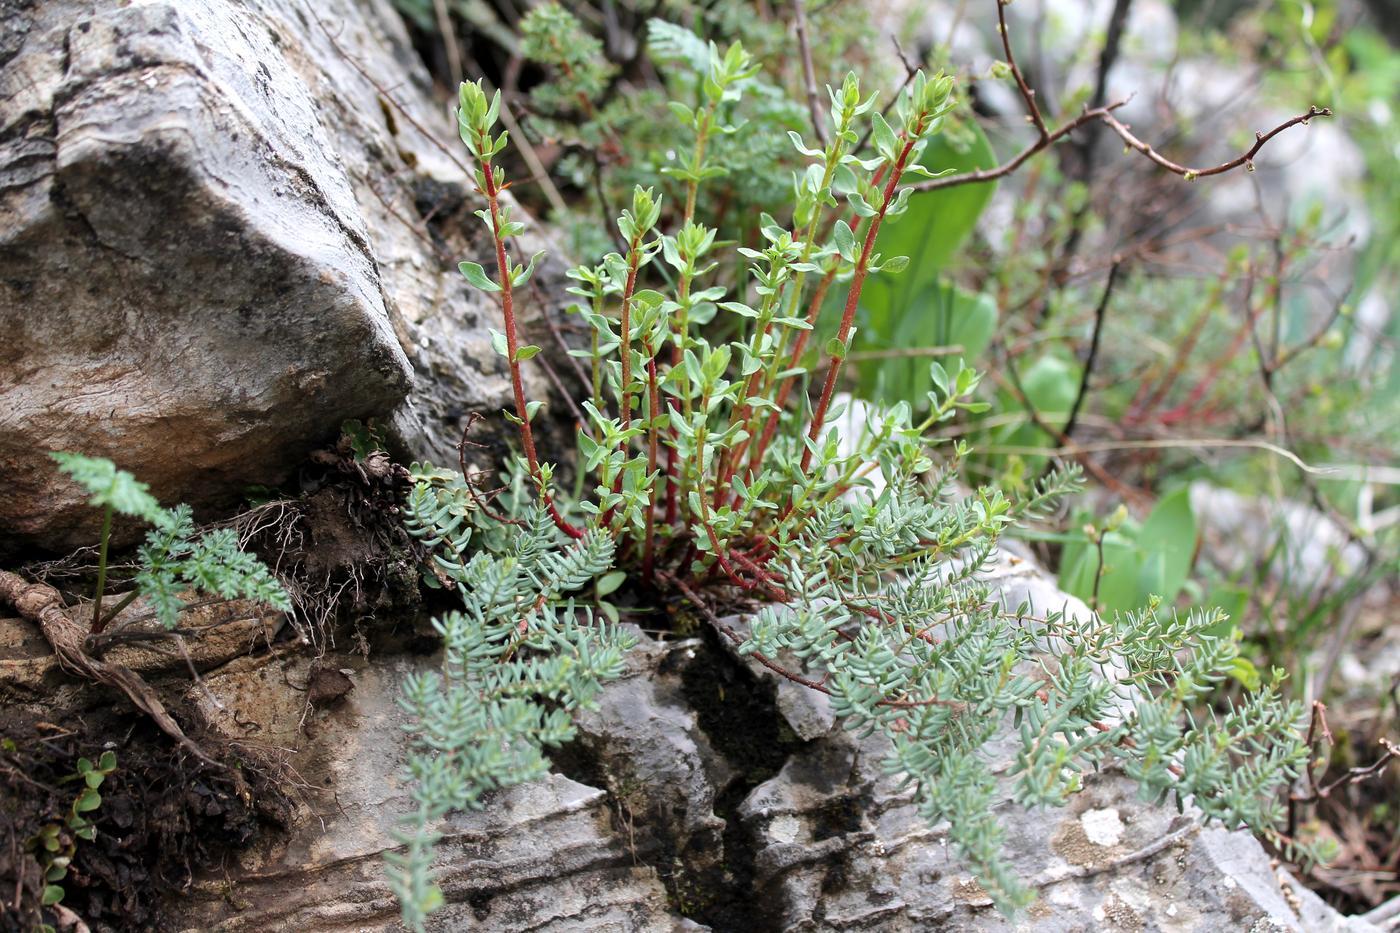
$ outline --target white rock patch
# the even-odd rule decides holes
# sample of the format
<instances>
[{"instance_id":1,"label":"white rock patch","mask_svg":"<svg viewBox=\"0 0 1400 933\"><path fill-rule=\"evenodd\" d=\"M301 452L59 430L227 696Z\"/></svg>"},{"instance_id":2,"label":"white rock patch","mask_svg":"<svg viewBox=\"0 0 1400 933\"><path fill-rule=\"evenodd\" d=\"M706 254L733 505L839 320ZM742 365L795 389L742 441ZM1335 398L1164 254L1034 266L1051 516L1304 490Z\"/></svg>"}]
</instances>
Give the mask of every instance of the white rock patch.
<instances>
[{"instance_id":1,"label":"white rock patch","mask_svg":"<svg viewBox=\"0 0 1400 933\"><path fill-rule=\"evenodd\" d=\"M1106 847L1117 845L1122 837L1125 827L1116 808L1087 810L1080 818L1082 828L1087 839L1093 844Z\"/></svg>"},{"instance_id":2,"label":"white rock patch","mask_svg":"<svg viewBox=\"0 0 1400 933\"><path fill-rule=\"evenodd\" d=\"M801 824L793 814L783 814L774 819L768 827L768 833L771 838L780 843L791 843L796 839L801 829Z\"/></svg>"}]
</instances>

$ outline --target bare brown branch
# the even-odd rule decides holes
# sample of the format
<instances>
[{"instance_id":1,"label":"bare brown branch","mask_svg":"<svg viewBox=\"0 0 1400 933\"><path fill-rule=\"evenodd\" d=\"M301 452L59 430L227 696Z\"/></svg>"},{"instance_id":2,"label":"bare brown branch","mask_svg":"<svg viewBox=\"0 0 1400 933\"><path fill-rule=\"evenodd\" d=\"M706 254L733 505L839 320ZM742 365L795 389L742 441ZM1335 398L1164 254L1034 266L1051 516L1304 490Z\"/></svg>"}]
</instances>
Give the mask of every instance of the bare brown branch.
<instances>
[{"instance_id":1,"label":"bare brown branch","mask_svg":"<svg viewBox=\"0 0 1400 933\"><path fill-rule=\"evenodd\" d=\"M1243 166L1251 166L1254 157L1268 141L1281 132L1295 125L1306 125L1313 117L1333 115L1331 109L1310 106L1307 112L1287 120L1265 133L1256 132L1254 145L1240 156L1215 166L1206 168L1194 168L1183 166L1164 157L1150 146L1133 135L1128 127L1110 113L1102 117L1103 122L1116 132L1129 147L1139 152L1161 167L1190 180L1224 173Z\"/></svg>"},{"instance_id":2,"label":"bare brown branch","mask_svg":"<svg viewBox=\"0 0 1400 933\"><path fill-rule=\"evenodd\" d=\"M824 148L830 146L830 137L821 113L820 103L812 57L804 0L793 0L794 15L804 79L804 90L814 131Z\"/></svg>"},{"instance_id":3,"label":"bare brown branch","mask_svg":"<svg viewBox=\"0 0 1400 933\"><path fill-rule=\"evenodd\" d=\"M1256 133L1254 145L1240 156L1212 167L1194 168L1182 165L1167 158L1132 133L1129 126L1117 119L1113 112L1128 103L1125 99L1108 105L1087 108L1077 117L1053 130L1049 129L1037 103L1035 90L1029 86L1015 59L1005 15L1008 0L997 0L998 24L1007 65L1027 110L1027 118L1037 129L1037 138L1008 162L990 169L982 169L928 180L911 186L916 191L930 191L995 180L1013 172L1030 158L1081 127L1098 122L1111 128L1128 147L1138 152L1160 167L1190 180L1225 173L1243 166L1252 168L1253 159L1269 140L1293 125L1306 125L1313 117L1333 115L1331 109L1310 106L1307 112L1294 117L1265 132Z\"/></svg>"}]
</instances>

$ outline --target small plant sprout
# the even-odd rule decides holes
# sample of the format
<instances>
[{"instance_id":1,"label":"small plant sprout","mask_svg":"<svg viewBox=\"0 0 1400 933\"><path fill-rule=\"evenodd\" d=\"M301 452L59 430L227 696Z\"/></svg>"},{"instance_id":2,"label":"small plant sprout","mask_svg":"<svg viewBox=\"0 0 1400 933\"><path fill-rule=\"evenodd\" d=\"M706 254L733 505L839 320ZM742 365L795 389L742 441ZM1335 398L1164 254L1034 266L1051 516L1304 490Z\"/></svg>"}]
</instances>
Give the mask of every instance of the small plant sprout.
<instances>
[{"instance_id":1,"label":"small plant sprout","mask_svg":"<svg viewBox=\"0 0 1400 933\"><path fill-rule=\"evenodd\" d=\"M240 548L236 533L229 528L200 533L194 522L191 509L184 504L167 510L152 496L147 485L108 460L71 453L52 454L60 469L90 494L90 504L102 510L103 519L98 542L98 562L90 634L99 634L135 600L143 596L150 604L157 620L167 629L175 628L180 613L190 606L181 596L187 589L210 594L222 599L246 598L285 612L293 607L284 589L264 564ZM108 586L108 555L113 518L118 513L154 526L138 551L138 566L129 590L104 613L104 600Z\"/></svg>"},{"instance_id":2,"label":"small plant sprout","mask_svg":"<svg viewBox=\"0 0 1400 933\"><path fill-rule=\"evenodd\" d=\"M100 789L106 778L116 770L117 762L115 752L103 751L97 763L80 756L74 773L64 778L63 782L80 781L80 786L72 800L63 821L44 824L32 843L37 848L40 863L44 870L44 886L41 897L42 906L49 907L60 904L67 893L61 883L68 874L80 840L89 841L96 839L97 828L91 816L102 804ZM43 923L39 930L53 933L54 927Z\"/></svg>"}]
</instances>

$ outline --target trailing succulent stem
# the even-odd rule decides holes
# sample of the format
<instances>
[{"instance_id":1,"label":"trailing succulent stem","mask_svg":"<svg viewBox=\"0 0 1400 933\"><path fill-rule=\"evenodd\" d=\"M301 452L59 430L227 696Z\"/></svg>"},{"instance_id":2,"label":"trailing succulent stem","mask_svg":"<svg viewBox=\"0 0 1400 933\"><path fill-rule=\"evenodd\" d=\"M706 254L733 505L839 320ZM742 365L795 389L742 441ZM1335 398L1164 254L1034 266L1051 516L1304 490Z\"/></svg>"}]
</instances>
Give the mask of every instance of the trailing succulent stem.
<instances>
[{"instance_id":1,"label":"trailing succulent stem","mask_svg":"<svg viewBox=\"0 0 1400 933\"><path fill-rule=\"evenodd\" d=\"M402 849L388 854L390 880L403 908L403 919L411 929L421 930L428 914L443 902L432 871L438 822L451 811L478 809L486 792L544 776L548 771L543 749L562 745L573 737L572 714L593 704L602 683L621 674L624 654L635 643L631 635L608 623L593 624L591 608L576 606L572 596L611 566L615 547L610 536L594 529L560 547L554 521L539 509L526 508L519 523L499 524L484 516L463 476L414 464L411 473L414 482L405 507L405 527L429 549L433 584L456 591L463 607L432 622L445 647L441 670L413 675L404 681L401 704L410 717L411 752L408 762L415 805L397 836ZM469 549L475 536L485 541Z\"/></svg>"},{"instance_id":2,"label":"trailing succulent stem","mask_svg":"<svg viewBox=\"0 0 1400 933\"><path fill-rule=\"evenodd\" d=\"M474 286L500 296L505 332L495 342L509 363L524 464L542 507L523 506L524 528L490 520L461 476L416 466L407 525L431 552L432 581L457 590L465 609L436 623L448 646L443 674L411 679L404 689L413 724L417 808L393 864L406 919L416 929L438 898L430 878L432 826L450 810L479 806L484 791L544 773L542 750L567 738L570 719L618 669L627 638L574 605L568 597L618 560L661 596L688 599L745 653L791 681L828 694L847 727L885 736L887 769L908 781L926 818L942 822L993 901L1011 911L1031 897L1002 856L987 746L1010 725L1020 745L1010 776L1025 804L1063 804L1088 770L1116 761L1154 797L1190 798L1204 817L1263 829L1279 817L1276 790L1297 775L1308 750L1295 736L1300 710L1279 700L1276 677L1225 716L1192 720L1201 697L1236 664L1235 642L1211 635L1218 617L1192 614L1183 620L1156 605L1109 620L1001 607L985 579L1003 532L1078 486L1075 472L1052 472L1017 504L995 489L959 492L952 477L967 448L953 445L940 471L929 454L930 430L986 404L973 400L980 377L960 362L929 367L933 389L924 400L850 410L836 394L868 277L896 274L908 261L875 250L881 227L904 214L925 150L957 103L953 78L916 73L885 112L852 74L832 89L818 147L788 134L805 167L794 173L791 199L758 216L753 242L724 243L702 217L706 181L730 171L712 142L744 131L734 114L748 87L775 93L738 43L722 52L711 43L683 100L670 105L692 145L661 172L683 185L678 209L663 202L664 183L638 187L617 222L619 250L568 272L587 329L588 392L579 437L582 529L564 520L536 451L520 365L538 350L519 343L512 295L535 266L511 266L505 244L520 231L500 196L509 185L495 159L507 143L494 129L498 104L473 83L461 86L461 136L474 157L496 260L495 280L470 261L460 266ZM833 290L844 296L819 391L809 410L810 338ZM763 602L745 634L713 614L708 600L741 591ZM698 38L669 25L651 30L674 49L705 49ZM540 52L554 68L575 67L553 46Z\"/></svg>"}]
</instances>

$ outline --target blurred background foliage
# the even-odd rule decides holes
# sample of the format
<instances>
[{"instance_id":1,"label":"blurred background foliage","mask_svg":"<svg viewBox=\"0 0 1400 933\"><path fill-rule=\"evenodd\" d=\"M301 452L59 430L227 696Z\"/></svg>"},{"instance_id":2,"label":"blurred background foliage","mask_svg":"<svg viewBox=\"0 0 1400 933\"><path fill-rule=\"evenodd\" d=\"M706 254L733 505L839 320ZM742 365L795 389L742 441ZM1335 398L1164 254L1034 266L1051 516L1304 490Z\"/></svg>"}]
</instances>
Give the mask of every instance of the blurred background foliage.
<instances>
[{"instance_id":1,"label":"blurred background foliage","mask_svg":"<svg viewBox=\"0 0 1400 933\"><path fill-rule=\"evenodd\" d=\"M982 369L986 412L961 414L944 432L973 446L964 481L1023 491L1056 460L1082 463L1091 489L1023 542L1076 595L1102 612L1199 604L1225 607L1248 650L1237 675L1241 689L1274 665L1288 670L1295 695L1328 704L1333 745L1318 747L1332 776L1376 759L1378 738L1400 732L1400 624L1395 624L1400 523L1400 314L1400 11L1393 0L1094 0L1019 0L1007 9L1014 53L1051 128L1103 103L1126 101L1118 116L1177 163L1212 166L1247 149L1260 132L1315 104L1334 113L1272 139L1248 170L1191 181L1158 169L1092 122L1000 180L917 194L907 214L881 231L879 250L913 258L902 275L873 279L862 298L847 390L872 400L927 405L931 362ZM715 159L728 173L703 187L704 214L719 218L720 238L755 245L762 212L788 192L797 160L787 132L812 135L792 0L602 0L542 6L521 0L396 0L446 101L458 80L481 78L502 90L512 135L525 154L515 195L551 224L566 253L591 260L614 248L611 222L639 179L651 179L690 144L665 102L699 97L689 82L709 42L740 40L765 66L724 119L745 128L716 142ZM872 2L809 0L804 11L817 84L834 83L849 69L892 92L912 67L928 64L958 73L964 103L923 160L930 170L993 168L1035 139L1014 84L1005 76L994 0ZM1294 832L1336 842L1336 860L1307 870L1310 883L1344 910L1365 910L1400 892L1400 785L1393 770L1297 809ZM831 330L845 289L834 286L823 322ZM738 268L719 271L731 286L742 279Z\"/></svg>"}]
</instances>

